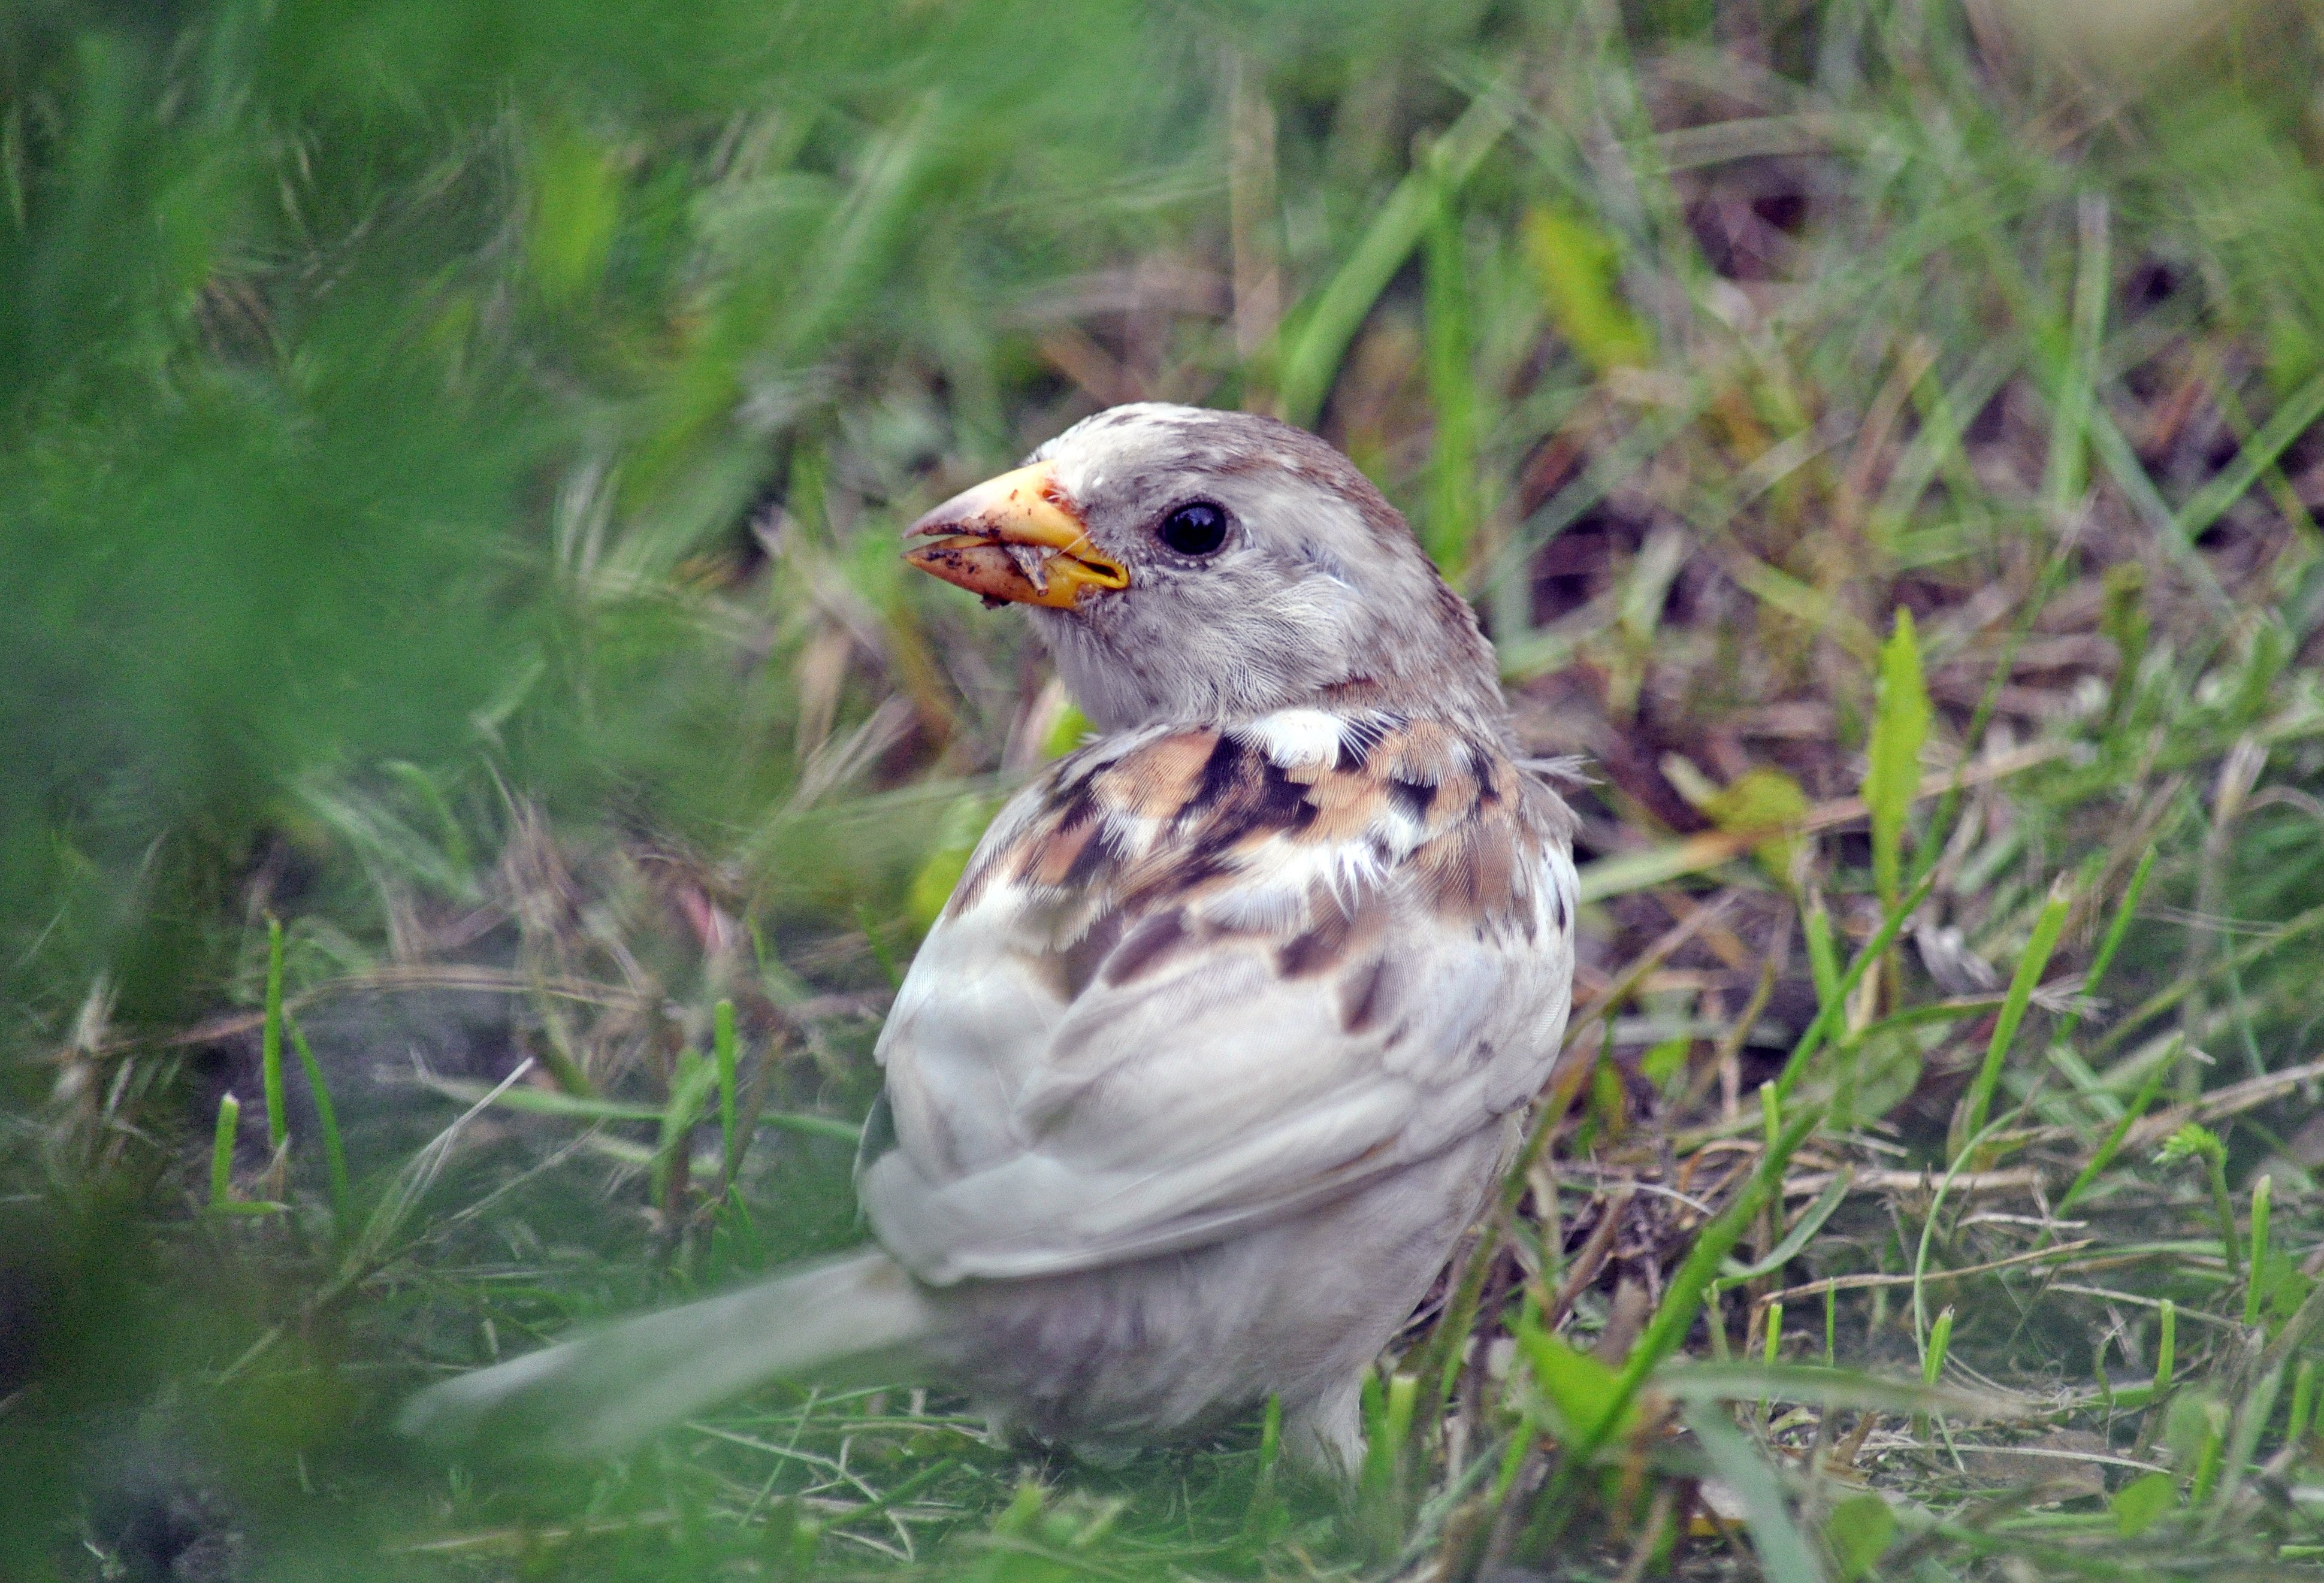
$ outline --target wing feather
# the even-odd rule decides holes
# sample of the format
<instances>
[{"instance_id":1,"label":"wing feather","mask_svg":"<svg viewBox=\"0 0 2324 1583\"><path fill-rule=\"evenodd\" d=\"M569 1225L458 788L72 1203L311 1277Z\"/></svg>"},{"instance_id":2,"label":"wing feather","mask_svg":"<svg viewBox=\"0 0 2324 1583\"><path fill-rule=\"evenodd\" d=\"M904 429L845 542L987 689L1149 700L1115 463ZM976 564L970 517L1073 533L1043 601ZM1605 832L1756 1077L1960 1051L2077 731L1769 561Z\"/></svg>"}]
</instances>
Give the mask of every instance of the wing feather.
<instances>
[{"instance_id":1,"label":"wing feather","mask_svg":"<svg viewBox=\"0 0 2324 1583\"><path fill-rule=\"evenodd\" d=\"M1168 730L1133 734L1066 759L1004 810L908 974L881 1045L898 1141L862 1173L863 1203L883 1243L921 1278L933 1282L1063 1273L1188 1247L1271 1222L1452 1146L1531 1098L1553 1063L1568 1007L1574 881L1563 806L1489 744L1438 722L1293 711L1235 730Z\"/></svg>"}]
</instances>

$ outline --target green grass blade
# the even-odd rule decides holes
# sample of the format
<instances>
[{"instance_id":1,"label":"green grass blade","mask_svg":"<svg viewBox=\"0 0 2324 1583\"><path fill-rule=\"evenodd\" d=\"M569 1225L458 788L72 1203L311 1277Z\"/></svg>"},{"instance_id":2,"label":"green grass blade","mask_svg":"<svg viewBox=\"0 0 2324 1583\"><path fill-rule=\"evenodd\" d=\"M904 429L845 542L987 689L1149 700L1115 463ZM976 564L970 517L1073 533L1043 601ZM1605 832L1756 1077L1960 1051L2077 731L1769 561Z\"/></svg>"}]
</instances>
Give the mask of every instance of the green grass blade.
<instances>
[{"instance_id":1,"label":"green grass blade","mask_svg":"<svg viewBox=\"0 0 2324 1583\"><path fill-rule=\"evenodd\" d=\"M2247 1327L2258 1324L2271 1231L2272 1201L2272 1176L2262 1174L2251 1190L2249 1239L2249 1256L2247 1260L2243 1321Z\"/></svg>"},{"instance_id":2,"label":"green grass blade","mask_svg":"<svg viewBox=\"0 0 2324 1583\"><path fill-rule=\"evenodd\" d=\"M638 1102L586 1098L555 1091L517 1085L495 1090L476 1082L437 1079L423 1085L447 1097L469 1103L486 1102L505 1109L589 1121L659 1123L668 1115L668 1107ZM755 1123L803 1136L818 1137L851 1144L861 1142L861 1128L835 1118L798 1113L761 1112Z\"/></svg>"},{"instance_id":3,"label":"green grass blade","mask_svg":"<svg viewBox=\"0 0 2324 1583\"><path fill-rule=\"evenodd\" d=\"M1419 1376L1400 1371L1388 1378L1386 1394L1386 1409L1382 1429L1384 1453L1378 1460L1381 1479L1378 1491L1383 1499L1393 1501L1399 1496L1397 1486L1418 1399Z\"/></svg>"},{"instance_id":4,"label":"green grass blade","mask_svg":"<svg viewBox=\"0 0 2324 1583\"><path fill-rule=\"evenodd\" d=\"M2263 1367L2255 1380L2236 1404L2225 1444L2224 1476L2215 1496L2212 1523L2224 1514L2244 1486L2261 1437L2273 1414L2282 1387L2285 1367L2280 1359Z\"/></svg>"},{"instance_id":5,"label":"green grass blade","mask_svg":"<svg viewBox=\"0 0 2324 1583\"><path fill-rule=\"evenodd\" d=\"M724 1182L731 1187L739 1167L737 1085L738 1054L734 1008L731 999L720 999L714 1009L714 1053L722 1139L721 1167Z\"/></svg>"},{"instance_id":6,"label":"green grass blade","mask_svg":"<svg viewBox=\"0 0 2324 1583\"><path fill-rule=\"evenodd\" d=\"M2150 842L2135 869L2084 980L2080 993L2086 997L2094 995L2109 968L2135 915L2136 908L2153 867L2158 849ZM2061 1043L2070 1038L2082 1018L2080 1009L2070 1009L2061 1017L2053 1040Z\"/></svg>"},{"instance_id":7,"label":"green grass blade","mask_svg":"<svg viewBox=\"0 0 2324 1583\"><path fill-rule=\"evenodd\" d=\"M1729 1286L1775 1273L1794 1259L1842 1202L1854 1183L1854 1169L1844 1167L1839 1172L1769 1254L1747 1267L1729 1259L1723 1267L1720 1284Z\"/></svg>"},{"instance_id":8,"label":"green grass blade","mask_svg":"<svg viewBox=\"0 0 2324 1583\"><path fill-rule=\"evenodd\" d=\"M1425 250L1423 336L1432 419L1429 502L1423 544L1445 576L1458 586L1467 567L1479 517L1478 476L1479 396L1472 367L1468 258L1456 189L1441 176L1434 187Z\"/></svg>"},{"instance_id":9,"label":"green grass blade","mask_svg":"<svg viewBox=\"0 0 2324 1583\"><path fill-rule=\"evenodd\" d=\"M209 1172L209 1207L214 1210L225 1210L233 1201L232 1175L235 1141L239 1125L240 1105L235 1095L229 1092L221 1097L215 1123Z\"/></svg>"},{"instance_id":10,"label":"green grass blade","mask_svg":"<svg viewBox=\"0 0 2324 1583\"><path fill-rule=\"evenodd\" d=\"M269 1150L279 1154L287 1144L289 1135L282 1066L283 985L283 937L279 919L268 918L268 953L262 1029L262 1079Z\"/></svg>"},{"instance_id":11,"label":"green grass blade","mask_svg":"<svg viewBox=\"0 0 2324 1583\"><path fill-rule=\"evenodd\" d=\"M2175 529L2181 541L2190 545L2258 483L2263 474L2275 464L2288 447L2324 416L2324 373L2319 373L2286 399L2259 432L2241 449L2235 461L2186 502L2175 515Z\"/></svg>"},{"instance_id":12,"label":"green grass blade","mask_svg":"<svg viewBox=\"0 0 2324 1583\"><path fill-rule=\"evenodd\" d=\"M2302 912L2252 943L2183 974L2176 982L2156 993L2112 1025L2093 1047L2093 1054L2102 1054L2118 1047L2135 1032L2182 1002L2212 980L2246 970L2288 946L2324 931L2324 905Z\"/></svg>"},{"instance_id":13,"label":"green grass blade","mask_svg":"<svg viewBox=\"0 0 2324 1583\"><path fill-rule=\"evenodd\" d=\"M1855 1410L1885 1413L1941 1413L1969 1421L2006 1419L2023 1409L2007 1396L1884 1376L1859 1369L1774 1362L1721 1363L1689 1359L1674 1362L1654 1376L1654 1392L1673 1400L1742 1403L1762 1399L1839 1411Z\"/></svg>"},{"instance_id":14,"label":"green grass blade","mask_svg":"<svg viewBox=\"0 0 2324 1583\"><path fill-rule=\"evenodd\" d=\"M1320 413L1348 348L1379 298L1422 240L1442 184L1458 190L1513 123L1513 110L1504 94L1483 93L1445 133L1434 152L1434 169L1416 169L1405 176L1380 206L1367 230L1297 325L1283 354L1278 412L1287 422L1311 428Z\"/></svg>"},{"instance_id":15,"label":"green grass blade","mask_svg":"<svg viewBox=\"0 0 2324 1583\"><path fill-rule=\"evenodd\" d=\"M1804 1075L1816 1052L1840 1021L1842 1009L1866 971L1884 956L1906 922L1933 888L1937 876L1933 864L1894 908L1889 910L1877 932L1856 955L1841 977L1833 998L1823 1003L1817 1016L1795 1045L1775 1084L1777 1099L1786 1099Z\"/></svg>"},{"instance_id":16,"label":"green grass blade","mask_svg":"<svg viewBox=\"0 0 2324 1583\"><path fill-rule=\"evenodd\" d=\"M670 1080L668 1103L659 1117L659 1137L652 1161L651 1178L655 1202L676 1208L666 1203L679 1151L685 1146L687 1135L701 1116L714 1091L718 1075L715 1063L687 1049L681 1053Z\"/></svg>"},{"instance_id":17,"label":"green grass blade","mask_svg":"<svg viewBox=\"0 0 2324 1583\"><path fill-rule=\"evenodd\" d=\"M2158 1334L2153 1390L2158 1399L2171 1389L2174 1376L2177 1309L2173 1300L2165 1297L2160 1302L2157 1314Z\"/></svg>"},{"instance_id":18,"label":"green grass blade","mask_svg":"<svg viewBox=\"0 0 2324 1583\"><path fill-rule=\"evenodd\" d=\"M1826 1573L1819 1556L1794 1521L1776 1474L1720 1405L1691 1403L1683 1414L1720 1480L1740 1500L1763 1576L1772 1583L1825 1583Z\"/></svg>"},{"instance_id":19,"label":"green grass blade","mask_svg":"<svg viewBox=\"0 0 2324 1583\"><path fill-rule=\"evenodd\" d=\"M350 1201L350 1183L343 1140L326 1077L299 1022L293 1017L286 1019L286 1026L309 1084L325 1155L327 1187L335 1227L345 1229Z\"/></svg>"},{"instance_id":20,"label":"green grass blade","mask_svg":"<svg viewBox=\"0 0 2324 1583\"><path fill-rule=\"evenodd\" d=\"M2055 1214L2061 1218L2113 1162L2131 1130L2156 1098L2165 1081L2178 1064L2175 1056L2157 1062L2130 1105L2060 1200Z\"/></svg>"},{"instance_id":21,"label":"green grass blade","mask_svg":"<svg viewBox=\"0 0 2324 1583\"><path fill-rule=\"evenodd\" d=\"M1365 1436L1365 1456L1357 1484L1368 1505L1385 1496L1388 1473L1396 1453L1388 1440L1386 1385L1378 1368L1366 1371L1360 1386L1360 1412Z\"/></svg>"},{"instance_id":22,"label":"green grass blade","mask_svg":"<svg viewBox=\"0 0 2324 1583\"><path fill-rule=\"evenodd\" d=\"M1276 1504L1276 1490L1280 1459L1282 1412L1280 1395L1270 1392L1263 1411L1256 1480L1244 1523L1246 1532L1263 1533L1272 1523Z\"/></svg>"},{"instance_id":23,"label":"green grass blade","mask_svg":"<svg viewBox=\"0 0 2324 1583\"><path fill-rule=\"evenodd\" d=\"M1924 1384L1933 1385L1941 1379L1943 1367L1949 1354L1950 1338L1955 1321L1955 1308L1949 1304L1937 1317L1931 1329L1922 1362L1922 1376Z\"/></svg>"},{"instance_id":24,"label":"green grass blade","mask_svg":"<svg viewBox=\"0 0 2324 1583\"><path fill-rule=\"evenodd\" d=\"M465 897L473 894L474 883L467 879L475 872L475 863L469 840L435 778L415 764L403 760L391 760L382 766L416 797L435 823L444 855L443 874Z\"/></svg>"},{"instance_id":25,"label":"green grass blade","mask_svg":"<svg viewBox=\"0 0 2324 1583\"><path fill-rule=\"evenodd\" d=\"M1840 1007L1842 999L1841 979L1828 906L1820 890L1812 891L1802 921L1812 978L1816 990L1820 1011Z\"/></svg>"},{"instance_id":26,"label":"green grass blade","mask_svg":"<svg viewBox=\"0 0 2324 1583\"><path fill-rule=\"evenodd\" d=\"M2095 406L2108 299L2112 290L2108 205L2100 192L2084 192L2077 207L2080 231L2072 301L2070 346L2052 399L2052 420L2042 496L2054 521L2061 521L2081 499L2087 486L2089 416Z\"/></svg>"},{"instance_id":27,"label":"green grass blade","mask_svg":"<svg viewBox=\"0 0 2324 1583\"><path fill-rule=\"evenodd\" d=\"M1933 717L1911 612L1899 606L1890 640L1880 649L1875 713L1868 748L1868 766L1861 789L1870 819L1876 888L1885 909L1895 907L1900 883L1903 833L1921 781L1920 757Z\"/></svg>"},{"instance_id":28,"label":"green grass blade","mask_svg":"<svg viewBox=\"0 0 2324 1583\"><path fill-rule=\"evenodd\" d=\"M2003 1064L2065 924L2070 900L2061 883L2053 885L2015 970L1981 1065L1963 1100L1950 1155L1957 1160L1969 1140L1983 1131Z\"/></svg>"},{"instance_id":29,"label":"green grass blade","mask_svg":"<svg viewBox=\"0 0 2324 1583\"><path fill-rule=\"evenodd\" d=\"M1948 1305L1939 1313L1927 1336L1922 1359L1922 1374L1923 1384L1933 1387L1940 1380L1949 1353L1956 1311L1952 1305ZM1916 1416L1916 1433L1924 1434L1928 1431L1926 1416Z\"/></svg>"}]
</instances>

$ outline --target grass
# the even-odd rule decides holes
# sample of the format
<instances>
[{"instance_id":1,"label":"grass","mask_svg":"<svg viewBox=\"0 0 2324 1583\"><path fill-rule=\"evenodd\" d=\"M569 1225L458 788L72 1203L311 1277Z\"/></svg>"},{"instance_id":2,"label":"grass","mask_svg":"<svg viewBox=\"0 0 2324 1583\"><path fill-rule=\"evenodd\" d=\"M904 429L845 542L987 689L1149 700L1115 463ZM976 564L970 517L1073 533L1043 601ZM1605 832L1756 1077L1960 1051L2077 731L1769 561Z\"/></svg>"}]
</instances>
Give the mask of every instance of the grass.
<instances>
[{"instance_id":1,"label":"grass","mask_svg":"<svg viewBox=\"0 0 2324 1583\"><path fill-rule=\"evenodd\" d=\"M35 308L0 332L0 908L9 1009L0 1137L0 1574L14 1577L1770 1578L1801 1580L2290 1576L2324 1562L2315 1377L2324 1277L2315 985L2323 919L2324 203L2312 7L2227 13L2147 78L2012 9L1817 4L1125 11L964 3L891 14L416 1L375 12L194 5L148 30L54 7L0 18L0 293ZM959 1403L908 1391L767 1394L687 1425L624 1462L530 1468L429 1461L386 1432L395 1404L428 1378L855 1238L847 1164L878 1081L868 1054L897 975L998 799L1082 729L1017 627L897 566L895 529L1086 410L1141 396L1269 409L1316 425L1378 478L1490 625L1527 751L1582 755L1582 950L1568 1058L1499 1198L1367 1391L1370 1455L1351 1503L1279 1466L1277 1414L1111 1471L992 1439Z\"/></svg>"}]
</instances>

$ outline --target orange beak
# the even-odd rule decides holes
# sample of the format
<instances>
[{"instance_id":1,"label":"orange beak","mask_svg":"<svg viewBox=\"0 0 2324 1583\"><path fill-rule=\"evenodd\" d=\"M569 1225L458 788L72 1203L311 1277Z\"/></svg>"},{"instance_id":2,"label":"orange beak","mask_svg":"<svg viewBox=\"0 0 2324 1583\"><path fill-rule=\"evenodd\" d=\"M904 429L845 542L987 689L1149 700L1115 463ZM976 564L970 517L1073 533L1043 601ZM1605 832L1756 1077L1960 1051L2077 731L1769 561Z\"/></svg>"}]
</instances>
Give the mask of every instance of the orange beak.
<instances>
[{"instance_id":1,"label":"orange beak","mask_svg":"<svg viewBox=\"0 0 2324 1583\"><path fill-rule=\"evenodd\" d=\"M1080 516L1056 483L1051 465L1043 462L1008 473L961 493L925 515L908 530L908 538L930 539L906 551L907 563L992 602L1015 602L1069 610L1089 590L1118 590L1129 585L1128 569L1095 548Z\"/></svg>"}]
</instances>

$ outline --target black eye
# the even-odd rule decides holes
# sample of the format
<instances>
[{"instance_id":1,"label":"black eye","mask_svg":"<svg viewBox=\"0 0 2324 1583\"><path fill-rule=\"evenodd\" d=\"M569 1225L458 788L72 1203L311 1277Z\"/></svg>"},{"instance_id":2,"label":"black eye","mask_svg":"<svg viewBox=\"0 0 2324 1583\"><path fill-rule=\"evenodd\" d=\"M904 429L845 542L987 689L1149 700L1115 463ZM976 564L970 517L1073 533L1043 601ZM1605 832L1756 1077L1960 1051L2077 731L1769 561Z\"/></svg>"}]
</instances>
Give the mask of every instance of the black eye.
<instances>
[{"instance_id":1,"label":"black eye","mask_svg":"<svg viewBox=\"0 0 2324 1583\"><path fill-rule=\"evenodd\" d=\"M1217 550L1224 543L1228 524L1224 511L1211 502L1196 502L1175 509L1163 520L1157 531L1161 541L1171 549L1188 556L1206 556Z\"/></svg>"}]
</instances>

